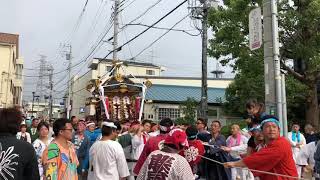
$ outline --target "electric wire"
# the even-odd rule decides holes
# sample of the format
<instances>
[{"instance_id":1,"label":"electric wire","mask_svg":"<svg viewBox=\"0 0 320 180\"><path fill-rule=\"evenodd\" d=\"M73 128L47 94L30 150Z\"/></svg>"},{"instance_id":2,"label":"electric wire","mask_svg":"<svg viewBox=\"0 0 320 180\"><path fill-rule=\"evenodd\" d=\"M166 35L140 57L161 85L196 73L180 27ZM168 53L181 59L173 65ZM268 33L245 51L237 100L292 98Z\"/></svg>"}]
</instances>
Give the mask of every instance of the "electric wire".
<instances>
[{"instance_id":1,"label":"electric wire","mask_svg":"<svg viewBox=\"0 0 320 180\"><path fill-rule=\"evenodd\" d=\"M173 9L166 14L154 23L149 27L148 27L140 33L122 45L118 47L117 48L117 49L111 51L103 58L105 59L111 54L115 51L119 51L121 48L130 43L142 35L153 27L164 19L168 16L174 12L185 3L188 1L186 0L183 1Z\"/></svg>"},{"instance_id":2,"label":"electric wire","mask_svg":"<svg viewBox=\"0 0 320 180\"><path fill-rule=\"evenodd\" d=\"M156 39L146 47L133 57L129 59L134 59L138 56L140 55L146 50L151 47L162 38L171 31L172 31L175 26L176 26L184 20L191 14L189 13L177 22L170 28L164 33Z\"/></svg>"},{"instance_id":3,"label":"electric wire","mask_svg":"<svg viewBox=\"0 0 320 180\"><path fill-rule=\"evenodd\" d=\"M187 34L191 36L198 36L202 33L194 34L187 32L189 31L196 31L194 30L188 30L178 29L174 29L159 27L154 26L153 28L152 26L153 29L166 30L170 29L172 31L182 32ZM132 26L139 26L150 27L150 26L145 24L139 23L130 23L132 24L127 24L125 25Z\"/></svg>"}]
</instances>

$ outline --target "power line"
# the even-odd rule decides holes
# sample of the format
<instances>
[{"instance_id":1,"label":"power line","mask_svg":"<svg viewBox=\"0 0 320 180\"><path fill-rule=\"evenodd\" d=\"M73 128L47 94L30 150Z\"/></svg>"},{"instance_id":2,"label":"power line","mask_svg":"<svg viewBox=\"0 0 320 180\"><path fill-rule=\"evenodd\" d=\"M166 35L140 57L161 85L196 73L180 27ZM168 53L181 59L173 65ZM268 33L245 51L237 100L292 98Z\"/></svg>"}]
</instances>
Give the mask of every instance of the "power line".
<instances>
[{"instance_id":1,"label":"power line","mask_svg":"<svg viewBox=\"0 0 320 180\"><path fill-rule=\"evenodd\" d=\"M132 51L130 45L128 45L129 52L131 57L133 56ZM128 38L126 30L124 30L124 33L126 41L128 41ZM121 14L120 17L121 23L123 26L123 20Z\"/></svg>"},{"instance_id":2,"label":"power line","mask_svg":"<svg viewBox=\"0 0 320 180\"><path fill-rule=\"evenodd\" d=\"M103 33L100 35L100 38L94 47L92 47L92 49L90 53L81 61L79 62L85 62L91 57L98 47L99 45L99 49L100 48L102 44L101 43L105 37L111 29L112 27L112 23L108 29L107 27L107 30ZM75 75L79 74L83 68L84 67L86 66L81 66L83 67L79 69L79 70ZM53 86L57 86L57 84L58 84L63 81L59 81ZM71 81L69 80L64 84L62 86L67 84ZM84 73L86 74L89 72ZM105 25L108 26L108 25L109 24ZM81 75L80 77L82 77Z\"/></svg>"},{"instance_id":3,"label":"power line","mask_svg":"<svg viewBox=\"0 0 320 180\"><path fill-rule=\"evenodd\" d=\"M65 41L71 41L73 40L73 36L77 31L79 28L83 18L83 16L86 10L88 4L88 0L86 0L84 5L79 16L78 17L76 23L73 28L69 35L67 35L66 39L65 37ZM59 47L57 50L57 56L54 58L57 59L57 57L61 54L60 50L61 52L61 43ZM62 72L64 72L68 70L69 69L66 69L57 73L52 74L54 75L59 74ZM24 76L27 77L33 77L31 76ZM73 66L74 67L78 66L77 65Z\"/></svg>"},{"instance_id":4,"label":"power line","mask_svg":"<svg viewBox=\"0 0 320 180\"><path fill-rule=\"evenodd\" d=\"M98 43L99 44L97 44L93 47L92 48L91 52L83 59L77 63L71 66L71 68L77 67L78 66L84 62L86 62L88 58L92 55L99 45L102 46L100 45L103 40L112 27L111 25L108 29L100 39ZM59 74L65 72L67 72L69 68L53 73L53 75ZM16 75L20 75L24 77L40 77L40 76L24 75L18 74L14 74ZM47 75L43 75L45 76L49 76L48 73Z\"/></svg>"},{"instance_id":5,"label":"power line","mask_svg":"<svg viewBox=\"0 0 320 180\"><path fill-rule=\"evenodd\" d=\"M154 4L153 4L146 9L143 13L139 15L128 23L129 24L133 23L135 21L143 16L150 10L162 1L163 0L159 0ZM115 35L110 38L109 37L108 41L111 41L116 34L117 35L124 30L127 26L124 26L120 28L120 32L119 30Z\"/></svg>"},{"instance_id":6,"label":"power line","mask_svg":"<svg viewBox=\"0 0 320 180\"><path fill-rule=\"evenodd\" d=\"M97 24L98 20L98 19L101 15L102 11L103 8L106 4L105 2L103 7L102 6L103 3L101 3L95 15L94 19L92 23L92 28L89 28L89 30L86 36L84 37L88 37L89 36L88 33L94 31L95 28ZM55 86L56 86L62 82L66 78L63 76L62 78L57 81L54 85ZM89 57L88 55L86 59L85 59L84 59L77 64L80 64L84 62L87 61L87 58L89 58L92 52L90 52ZM59 88L60 88L69 83L70 81L69 79L66 83L62 84ZM88 2L88 0L87 0L82 12L82 15L85 10L85 8ZM83 64L85 65L81 67L79 71L79 72L75 73L77 74L81 71L86 64ZM76 66L71 66L71 68L74 67ZM84 42L83 44L85 44Z\"/></svg>"},{"instance_id":7,"label":"power line","mask_svg":"<svg viewBox=\"0 0 320 180\"><path fill-rule=\"evenodd\" d=\"M102 44L101 43L112 27L112 24L108 27L109 24L107 24L104 29L108 29L99 35L100 38L96 41L95 45L92 46L91 49L90 53L78 63L86 62L96 51L96 50L100 48ZM102 6L100 6L95 16L93 23L92 22L93 28L89 28L94 30L95 26L96 28L98 18L101 16L102 11L100 11L101 7ZM58 89L64 86L65 85L70 83L71 79L69 80L63 84L62 84L57 88L55 89ZM75 75L79 74L86 65L86 63L83 64L83 65ZM56 86L62 82L66 78L62 77L63 78L53 85ZM87 71L85 74L79 77L80 78L84 76L84 75L88 73Z\"/></svg>"},{"instance_id":8,"label":"power line","mask_svg":"<svg viewBox=\"0 0 320 180\"><path fill-rule=\"evenodd\" d=\"M99 8L98 8L96 13L91 24L91 26L86 33L87 34L83 36L85 41L83 42L85 43L80 43L83 45L78 49L82 49L85 44L86 44L85 42L88 42L90 38L90 33L94 33L99 20L103 11L103 10L107 3L105 2L107 1L101 1Z\"/></svg>"},{"instance_id":9,"label":"power line","mask_svg":"<svg viewBox=\"0 0 320 180\"><path fill-rule=\"evenodd\" d=\"M174 29L168 28L158 27L155 26L150 28L162 30L167 30L181 32L185 33L191 36L198 36L202 33L201 32L197 34L193 34L188 32L189 31L195 31L193 30ZM145 24L139 23L133 23L129 24L125 24L128 26L139 26L150 27L150 26Z\"/></svg>"},{"instance_id":10,"label":"power line","mask_svg":"<svg viewBox=\"0 0 320 180\"><path fill-rule=\"evenodd\" d=\"M124 46L130 43L146 32L149 30L164 19L171 14L185 3L189 0L185 0L182 2L169 12L154 23L149 27L148 27L143 31L122 45L117 48L116 51L120 51L122 48ZM104 58L105 59L116 50L113 50L109 52Z\"/></svg>"},{"instance_id":11,"label":"power line","mask_svg":"<svg viewBox=\"0 0 320 180\"><path fill-rule=\"evenodd\" d=\"M124 10L125 9L134 3L136 0L131 1L127 6L126 6L121 10Z\"/></svg>"},{"instance_id":12,"label":"power line","mask_svg":"<svg viewBox=\"0 0 320 180\"><path fill-rule=\"evenodd\" d=\"M72 41L73 37L73 36L80 26L80 25L82 21L83 16L86 10L86 8L88 4L88 0L86 0L86 1L79 16L75 25L72 31L69 36L70 39L71 37L70 41ZM68 41L68 38L67 39Z\"/></svg>"},{"instance_id":13,"label":"power line","mask_svg":"<svg viewBox=\"0 0 320 180\"><path fill-rule=\"evenodd\" d=\"M28 75L18 74L14 73L14 75L16 75L26 77L41 77L39 76ZM53 75L59 74L65 72L67 72L69 68L53 73ZM72 68L76 67L85 61L81 61L77 63L70 67ZM49 74L45 74L44 76L49 76Z\"/></svg>"},{"instance_id":14,"label":"power line","mask_svg":"<svg viewBox=\"0 0 320 180\"><path fill-rule=\"evenodd\" d=\"M141 14L134 19L129 22L129 24L132 23L140 18L146 14L153 8L161 2L163 0L158 0L157 2L153 4L149 7Z\"/></svg>"},{"instance_id":15,"label":"power line","mask_svg":"<svg viewBox=\"0 0 320 180\"><path fill-rule=\"evenodd\" d=\"M82 75L77 78L78 81L80 79L90 72L90 69ZM63 85L65 85L71 81L69 81L67 82L58 88L55 89L58 89L60 88L63 87Z\"/></svg>"},{"instance_id":16,"label":"power line","mask_svg":"<svg viewBox=\"0 0 320 180\"><path fill-rule=\"evenodd\" d=\"M167 34L171 31L172 31L174 27L180 23L190 15L189 13L188 15L187 15L180 20L176 23L169 29L164 33L156 39L146 47L138 53L138 54L131 58L132 59L133 59L142 54L142 53L153 45Z\"/></svg>"}]
</instances>

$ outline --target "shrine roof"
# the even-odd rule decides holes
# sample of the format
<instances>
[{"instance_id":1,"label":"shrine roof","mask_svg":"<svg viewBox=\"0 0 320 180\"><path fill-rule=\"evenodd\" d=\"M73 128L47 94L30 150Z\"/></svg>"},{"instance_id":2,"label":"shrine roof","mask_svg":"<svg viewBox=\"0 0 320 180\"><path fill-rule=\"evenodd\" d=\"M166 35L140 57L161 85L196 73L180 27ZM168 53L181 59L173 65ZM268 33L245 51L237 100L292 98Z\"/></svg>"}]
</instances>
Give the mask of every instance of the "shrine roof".
<instances>
[{"instance_id":1,"label":"shrine roof","mask_svg":"<svg viewBox=\"0 0 320 180\"><path fill-rule=\"evenodd\" d=\"M188 97L194 98L196 101L200 101L201 97L201 87L188 86L166 85L153 84L147 91L146 96L146 100L160 101L163 102L181 102L186 101ZM220 104L224 102L225 100L225 89L223 88L208 88L208 103L213 104Z\"/></svg>"}]
</instances>

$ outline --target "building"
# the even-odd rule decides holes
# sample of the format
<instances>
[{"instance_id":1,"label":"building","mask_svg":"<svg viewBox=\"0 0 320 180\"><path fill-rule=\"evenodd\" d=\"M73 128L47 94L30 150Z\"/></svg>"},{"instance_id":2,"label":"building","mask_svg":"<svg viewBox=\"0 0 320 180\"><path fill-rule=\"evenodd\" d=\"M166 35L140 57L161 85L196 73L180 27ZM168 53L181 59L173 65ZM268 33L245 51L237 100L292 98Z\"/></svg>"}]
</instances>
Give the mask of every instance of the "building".
<instances>
[{"instance_id":1,"label":"building","mask_svg":"<svg viewBox=\"0 0 320 180\"><path fill-rule=\"evenodd\" d=\"M88 66L89 70L88 72L81 76L77 76L73 77L71 84L71 89L72 109L70 115L70 117L74 115L81 117L86 117L84 116L94 113L90 112L90 108L86 108L85 102L87 98L92 95L85 89L90 80L94 80L108 75L106 74L111 71L112 63L112 59L101 59L97 58L92 60ZM123 65L121 71L122 74L137 76L151 77L160 76L164 69L163 67L159 66L149 63L138 62L128 61L123 61Z\"/></svg>"},{"instance_id":2,"label":"building","mask_svg":"<svg viewBox=\"0 0 320 180\"><path fill-rule=\"evenodd\" d=\"M41 118L48 119L49 117L49 103L46 103L37 101L36 103L35 101L33 105L32 102L28 102L27 104L24 104L24 110L26 114L26 117L30 117L33 116ZM61 118L62 116L60 112L63 110L63 105L57 104L53 104L52 109L53 116L52 117L56 119L57 118Z\"/></svg>"},{"instance_id":3,"label":"building","mask_svg":"<svg viewBox=\"0 0 320 180\"><path fill-rule=\"evenodd\" d=\"M124 74L129 75L130 79L137 83L142 83L148 80L152 82L152 86L147 90L146 97L146 102L144 108L144 118L156 121L160 120L165 117L169 117L173 119L176 119L183 116L180 106L189 97L193 98L197 101L200 101L201 95L201 78L187 77L169 77L161 76L161 73L165 70L163 67L148 63L128 61L124 61L124 65L121 73ZM94 111L90 111L90 108L86 108L85 100L92 95L86 90L86 86L90 80L105 76L107 72L111 70L112 64L112 60L98 59L94 59L89 66L90 70L82 76L78 77L74 77L72 85L72 95L73 103L71 115L75 115L80 117L84 117L87 115L93 115ZM225 90L234 79L212 78L208 78L208 89L209 119L220 119L224 125L226 117L223 117L221 107L222 103L225 99Z\"/></svg>"},{"instance_id":4,"label":"building","mask_svg":"<svg viewBox=\"0 0 320 180\"><path fill-rule=\"evenodd\" d=\"M9 107L15 105L22 105L22 99L23 77L22 75L23 71L23 66L24 62L19 53L19 35L15 34L0 33L0 57L1 61L0 70L0 108Z\"/></svg>"}]
</instances>

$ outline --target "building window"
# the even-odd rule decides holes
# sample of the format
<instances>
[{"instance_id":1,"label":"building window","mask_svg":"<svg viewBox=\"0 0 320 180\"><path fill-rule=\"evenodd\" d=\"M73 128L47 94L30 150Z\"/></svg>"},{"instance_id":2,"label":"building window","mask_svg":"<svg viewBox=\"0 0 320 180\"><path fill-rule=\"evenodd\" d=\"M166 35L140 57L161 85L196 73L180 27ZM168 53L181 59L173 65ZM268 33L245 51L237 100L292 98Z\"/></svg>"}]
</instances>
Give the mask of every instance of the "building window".
<instances>
[{"instance_id":1,"label":"building window","mask_svg":"<svg viewBox=\"0 0 320 180\"><path fill-rule=\"evenodd\" d=\"M180 118L180 109L176 108L159 108L158 117L159 120L166 118L170 118L170 119L174 120L178 118Z\"/></svg>"},{"instance_id":2,"label":"building window","mask_svg":"<svg viewBox=\"0 0 320 180\"><path fill-rule=\"evenodd\" d=\"M149 114L148 117L148 119L153 119L153 115L151 114Z\"/></svg>"},{"instance_id":3,"label":"building window","mask_svg":"<svg viewBox=\"0 0 320 180\"><path fill-rule=\"evenodd\" d=\"M146 74L149 75L155 75L155 71L153 70L146 70Z\"/></svg>"},{"instance_id":4,"label":"building window","mask_svg":"<svg viewBox=\"0 0 320 180\"><path fill-rule=\"evenodd\" d=\"M113 66L106 66L106 70L107 72L111 71L112 67Z\"/></svg>"},{"instance_id":5,"label":"building window","mask_svg":"<svg viewBox=\"0 0 320 180\"><path fill-rule=\"evenodd\" d=\"M208 116L212 117L216 117L217 115L217 109L208 109Z\"/></svg>"}]
</instances>

